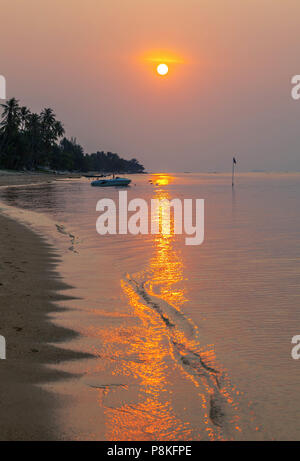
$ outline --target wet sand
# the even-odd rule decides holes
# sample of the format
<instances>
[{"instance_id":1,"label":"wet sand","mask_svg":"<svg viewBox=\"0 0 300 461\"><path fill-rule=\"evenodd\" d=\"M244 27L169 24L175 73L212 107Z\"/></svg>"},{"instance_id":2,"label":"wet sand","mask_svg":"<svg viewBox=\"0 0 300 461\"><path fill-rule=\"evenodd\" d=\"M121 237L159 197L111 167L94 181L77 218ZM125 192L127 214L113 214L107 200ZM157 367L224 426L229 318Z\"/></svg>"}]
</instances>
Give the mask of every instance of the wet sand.
<instances>
[{"instance_id":1,"label":"wet sand","mask_svg":"<svg viewBox=\"0 0 300 461\"><path fill-rule=\"evenodd\" d=\"M61 175L50 174L44 173L18 172L12 171L0 170L0 186L10 186L28 184L48 183L57 180L64 179L69 177L73 177L75 178L79 176L75 174Z\"/></svg>"},{"instance_id":2,"label":"wet sand","mask_svg":"<svg viewBox=\"0 0 300 461\"><path fill-rule=\"evenodd\" d=\"M73 338L76 334L70 330L56 326L49 320L49 315L59 309L56 304L57 301L68 298L64 291L69 288L61 279L55 269L58 259L56 252L43 238L35 234L31 230L0 213L0 334L6 338L6 360L0 360L1 373L0 388L0 440L56 440L64 438L64 434L53 417L52 411L55 407L70 404L72 402L61 401L53 394L47 392L38 385L46 382L67 378L67 374L46 366L50 364L56 364L62 361L80 358L84 355L51 345ZM7 176L0 175L0 185L9 185L48 181L47 175L11 175Z\"/></svg>"}]
</instances>

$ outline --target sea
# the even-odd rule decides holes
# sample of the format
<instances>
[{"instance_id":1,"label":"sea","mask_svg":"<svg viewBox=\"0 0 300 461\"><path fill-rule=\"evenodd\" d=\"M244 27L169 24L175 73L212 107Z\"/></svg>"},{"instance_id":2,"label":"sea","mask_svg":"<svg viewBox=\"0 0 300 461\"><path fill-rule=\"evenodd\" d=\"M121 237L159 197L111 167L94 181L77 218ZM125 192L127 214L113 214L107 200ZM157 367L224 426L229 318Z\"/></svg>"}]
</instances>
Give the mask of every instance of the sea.
<instances>
[{"instance_id":1,"label":"sea","mask_svg":"<svg viewBox=\"0 0 300 461\"><path fill-rule=\"evenodd\" d=\"M208 440L297 440L300 436L300 361L292 358L292 338L300 333L300 173L246 173L237 175L234 188L229 174L162 173L156 174L130 175L131 184L127 189L93 187L87 178L58 180L48 183L0 188L0 200L8 213L42 235L58 251L56 270L66 285L58 310L51 314L51 321L78 333L57 347L88 353L87 358L45 365L64 372L65 378L40 385L63 404L53 406L53 416L60 438L74 440L149 441ZM116 215L119 219L119 193L126 191L129 200L142 199L150 205L152 199L204 200L204 241L199 245L186 245L186 236L165 231L161 225L157 234L98 234L96 226L100 213L97 209L98 200L111 199L116 205ZM158 218L162 224L167 215L163 209Z\"/></svg>"}]
</instances>

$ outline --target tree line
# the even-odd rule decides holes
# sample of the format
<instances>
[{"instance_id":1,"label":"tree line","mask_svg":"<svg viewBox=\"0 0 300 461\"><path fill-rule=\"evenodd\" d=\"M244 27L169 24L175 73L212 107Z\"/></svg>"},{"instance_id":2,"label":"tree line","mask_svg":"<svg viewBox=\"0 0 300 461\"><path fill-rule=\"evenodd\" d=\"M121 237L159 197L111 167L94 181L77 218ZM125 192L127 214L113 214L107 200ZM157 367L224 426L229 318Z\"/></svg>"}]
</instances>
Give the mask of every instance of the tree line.
<instances>
[{"instance_id":1,"label":"tree line","mask_svg":"<svg viewBox=\"0 0 300 461\"><path fill-rule=\"evenodd\" d=\"M75 138L68 139L64 136L65 132L62 122L56 119L56 115L51 108L46 108L39 114L33 113L26 107L20 105L17 99L13 98L0 105L2 112L0 120L0 168L19 170L37 170L45 167L52 170L89 172L87 171L144 173L144 167L135 159L128 160L121 158L118 154L104 151L89 154L85 153L83 147L77 143Z\"/></svg>"}]
</instances>

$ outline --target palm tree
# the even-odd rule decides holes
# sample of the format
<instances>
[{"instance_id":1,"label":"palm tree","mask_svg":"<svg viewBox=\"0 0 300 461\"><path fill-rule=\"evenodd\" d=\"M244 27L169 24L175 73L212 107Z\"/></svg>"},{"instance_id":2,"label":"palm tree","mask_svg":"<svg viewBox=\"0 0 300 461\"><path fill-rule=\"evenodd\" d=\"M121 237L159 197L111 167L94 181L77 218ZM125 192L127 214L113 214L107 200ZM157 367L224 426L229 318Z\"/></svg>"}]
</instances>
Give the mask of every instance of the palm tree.
<instances>
[{"instance_id":1,"label":"palm tree","mask_svg":"<svg viewBox=\"0 0 300 461\"><path fill-rule=\"evenodd\" d=\"M7 135L14 133L18 131L21 120L19 101L12 97L7 103L0 105L3 110L2 116L2 120L0 124L0 128L1 132Z\"/></svg>"},{"instance_id":2,"label":"palm tree","mask_svg":"<svg viewBox=\"0 0 300 461\"><path fill-rule=\"evenodd\" d=\"M26 165L28 167L31 169L35 167L38 163L39 154L41 150L41 131L40 116L35 113L30 113L26 119L25 129L24 130L24 134L26 141L27 148Z\"/></svg>"},{"instance_id":3,"label":"palm tree","mask_svg":"<svg viewBox=\"0 0 300 461\"><path fill-rule=\"evenodd\" d=\"M43 141L47 147L52 147L57 140L64 135L64 129L62 123L56 120L54 111L50 108L45 108L40 115L42 134Z\"/></svg>"},{"instance_id":4,"label":"palm tree","mask_svg":"<svg viewBox=\"0 0 300 461\"><path fill-rule=\"evenodd\" d=\"M46 108L39 114L33 113L25 106L20 107L18 99L13 98L0 105L3 113L0 117L0 163L1 167L13 169L34 168L47 165L53 168L84 170L82 171L94 170L114 172L119 171L143 172L144 168L136 159L124 160L117 154L109 152L99 152L89 155L84 153L83 148L78 144L75 138L58 140L63 137L65 131L62 123L56 119L54 111L50 108Z\"/></svg>"},{"instance_id":5,"label":"palm tree","mask_svg":"<svg viewBox=\"0 0 300 461\"><path fill-rule=\"evenodd\" d=\"M31 113L31 112L26 106L22 106L20 109L20 113L21 129L24 132L26 128L27 122Z\"/></svg>"},{"instance_id":6,"label":"palm tree","mask_svg":"<svg viewBox=\"0 0 300 461\"><path fill-rule=\"evenodd\" d=\"M62 137L65 133L65 131L63 125L60 121L55 121L53 129L53 134L55 137L55 141Z\"/></svg>"},{"instance_id":7,"label":"palm tree","mask_svg":"<svg viewBox=\"0 0 300 461\"><path fill-rule=\"evenodd\" d=\"M12 98L5 103L0 105L3 111L2 114L2 119L0 125L0 158L2 158L4 151L10 150L10 146L15 145L20 123L20 109L19 102L16 98ZM6 154L7 157L7 151Z\"/></svg>"}]
</instances>

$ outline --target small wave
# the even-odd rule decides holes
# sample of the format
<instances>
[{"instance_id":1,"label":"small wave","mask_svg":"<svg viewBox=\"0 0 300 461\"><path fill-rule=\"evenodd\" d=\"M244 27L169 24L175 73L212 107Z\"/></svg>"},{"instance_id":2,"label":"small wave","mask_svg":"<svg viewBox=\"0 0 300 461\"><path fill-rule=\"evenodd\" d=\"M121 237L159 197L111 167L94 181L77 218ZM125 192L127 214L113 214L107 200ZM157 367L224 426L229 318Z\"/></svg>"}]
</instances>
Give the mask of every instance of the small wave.
<instances>
[{"instance_id":1,"label":"small wave","mask_svg":"<svg viewBox=\"0 0 300 461\"><path fill-rule=\"evenodd\" d=\"M68 250L76 254L78 253L76 247L80 240L63 225L59 223L54 223L56 222L44 213L39 213L35 211L20 208L15 206L9 205L5 203L0 201L0 211L6 215L10 218L15 220L28 227L37 234L47 238L53 243L53 238L55 234L54 229L56 228L59 234L63 235L68 238L72 245L68 247Z\"/></svg>"},{"instance_id":2,"label":"small wave","mask_svg":"<svg viewBox=\"0 0 300 461\"><path fill-rule=\"evenodd\" d=\"M209 418L214 426L221 429L224 434L232 434L233 431L237 432L237 421L240 419L239 414L239 405L237 401L237 395L234 389L230 384L227 374L217 365L214 357L207 353L201 344L201 340L197 326L181 312L175 307L158 296L153 294L150 281L139 281L127 274L123 282L138 294L144 304L159 316L165 327L165 333L169 340L170 348L170 354L178 365L192 381L195 385L203 390L206 396L205 400L209 406L208 413Z\"/></svg>"},{"instance_id":3,"label":"small wave","mask_svg":"<svg viewBox=\"0 0 300 461\"><path fill-rule=\"evenodd\" d=\"M58 223L55 224L58 232L69 237L71 242L71 247L69 247L69 250L75 253L77 253L79 252L75 250L75 245L77 240L75 236L66 230L65 226L60 224L56 224Z\"/></svg>"}]
</instances>

